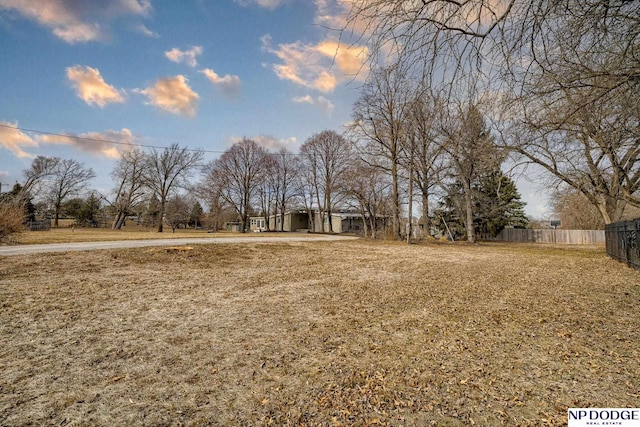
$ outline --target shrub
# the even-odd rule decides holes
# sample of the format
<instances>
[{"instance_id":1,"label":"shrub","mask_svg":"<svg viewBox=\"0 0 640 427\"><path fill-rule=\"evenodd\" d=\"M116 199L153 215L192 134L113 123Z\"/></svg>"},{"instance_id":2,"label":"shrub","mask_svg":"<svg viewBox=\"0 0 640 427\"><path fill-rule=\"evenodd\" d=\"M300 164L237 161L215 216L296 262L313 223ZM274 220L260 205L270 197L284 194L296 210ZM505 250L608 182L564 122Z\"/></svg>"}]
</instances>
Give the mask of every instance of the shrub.
<instances>
[{"instance_id":1,"label":"shrub","mask_svg":"<svg viewBox=\"0 0 640 427\"><path fill-rule=\"evenodd\" d=\"M5 202L0 204L0 240L4 239L8 236L16 232L21 231L24 227L23 223L24 219L24 209L20 206L10 203Z\"/></svg>"}]
</instances>

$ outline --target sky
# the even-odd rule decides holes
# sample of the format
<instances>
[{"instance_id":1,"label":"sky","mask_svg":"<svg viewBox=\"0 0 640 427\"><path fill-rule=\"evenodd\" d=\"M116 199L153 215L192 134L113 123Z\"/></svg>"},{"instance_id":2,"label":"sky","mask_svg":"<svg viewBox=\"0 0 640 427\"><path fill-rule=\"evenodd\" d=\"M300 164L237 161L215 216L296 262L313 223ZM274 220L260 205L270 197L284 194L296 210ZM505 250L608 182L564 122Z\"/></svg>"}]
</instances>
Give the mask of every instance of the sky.
<instances>
[{"instance_id":1,"label":"sky","mask_svg":"<svg viewBox=\"0 0 640 427\"><path fill-rule=\"evenodd\" d=\"M205 151L205 162L214 159L235 142L246 136L273 151L284 146L295 153L310 135L329 129L341 132L352 116L352 108L366 75L366 47L339 41L348 0L107 0L0 0L0 163L0 181L4 190L22 180L22 173L37 155L76 159L97 173L90 187L107 195L113 185L109 175L126 143L163 147L175 144ZM519 188L528 205L527 214L540 218L545 209L539 195L525 182ZM65 135L81 136L86 139L72 139Z\"/></svg>"}]
</instances>

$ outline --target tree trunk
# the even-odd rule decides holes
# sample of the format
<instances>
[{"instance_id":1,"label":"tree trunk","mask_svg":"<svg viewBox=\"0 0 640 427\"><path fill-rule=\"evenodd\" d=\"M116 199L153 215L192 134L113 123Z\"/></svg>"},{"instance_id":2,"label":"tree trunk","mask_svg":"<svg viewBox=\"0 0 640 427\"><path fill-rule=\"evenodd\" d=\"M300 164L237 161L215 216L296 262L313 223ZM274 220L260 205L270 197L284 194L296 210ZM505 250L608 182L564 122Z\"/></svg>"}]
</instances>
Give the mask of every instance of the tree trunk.
<instances>
[{"instance_id":1,"label":"tree trunk","mask_svg":"<svg viewBox=\"0 0 640 427\"><path fill-rule=\"evenodd\" d=\"M599 195L598 200L594 203L596 206L602 217L604 224L610 224L621 220L627 203L623 200L619 200L614 197L609 196L605 195Z\"/></svg>"},{"instance_id":2,"label":"tree trunk","mask_svg":"<svg viewBox=\"0 0 640 427\"><path fill-rule=\"evenodd\" d=\"M367 208L369 216L369 225L371 237L372 239L376 239L377 235L377 219L375 209L372 209L370 203Z\"/></svg>"},{"instance_id":3,"label":"tree trunk","mask_svg":"<svg viewBox=\"0 0 640 427\"><path fill-rule=\"evenodd\" d=\"M411 244L412 235L413 229L413 223L412 219L413 213L413 171L410 170L409 175L409 189L408 212L408 223L407 240L407 244ZM410 156L413 157L413 149Z\"/></svg>"},{"instance_id":4,"label":"tree trunk","mask_svg":"<svg viewBox=\"0 0 640 427\"><path fill-rule=\"evenodd\" d=\"M391 171L392 177L392 192L393 214L392 224L393 228L392 235L394 240L399 240L401 235L400 230L400 217L399 194L398 169L397 159L396 161L395 157L392 161L392 167Z\"/></svg>"},{"instance_id":5,"label":"tree trunk","mask_svg":"<svg viewBox=\"0 0 640 427\"><path fill-rule=\"evenodd\" d=\"M428 195L425 191L422 194L422 213L424 224L424 234L425 232L427 237L431 235L430 232L430 223L429 212L428 199Z\"/></svg>"},{"instance_id":6,"label":"tree trunk","mask_svg":"<svg viewBox=\"0 0 640 427\"><path fill-rule=\"evenodd\" d=\"M280 215L281 219L280 230L282 233L284 230L285 210L285 198L283 197L281 201L281 211ZM293 230L288 230L291 231L295 231Z\"/></svg>"},{"instance_id":7,"label":"tree trunk","mask_svg":"<svg viewBox=\"0 0 640 427\"><path fill-rule=\"evenodd\" d=\"M314 216L315 214L313 210L309 209L308 210L308 223L310 232L315 232L315 220Z\"/></svg>"},{"instance_id":8,"label":"tree trunk","mask_svg":"<svg viewBox=\"0 0 640 427\"><path fill-rule=\"evenodd\" d=\"M472 200L471 185L468 180L464 179L463 182L463 188L465 203L466 221L465 219L467 238L468 243L475 243L476 241L475 231L473 221L473 209Z\"/></svg>"},{"instance_id":9,"label":"tree trunk","mask_svg":"<svg viewBox=\"0 0 640 427\"><path fill-rule=\"evenodd\" d=\"M331 197L330 188L327 187L325 190L325 207L328 215L329 225L329 232L333 232L332 213L332 202Z\"/></svg>"},{"instance_id":10,"label":"tree trunk","mask_svg":"<svg viewBox=\"0 0 640 427\"><path fill-rule=\"evenodd\" d=\"M265 231L269 232L270 231L270 225L269 216L268 212L267 212L263 214L263 218L265 222Z\"/></svg>"},{"instance_id":11,"label":"tree trunk","mask_svg":"<svg viewBox=\"0 0 640 427\"><path fill-rule=\"evenodd\" d=\"M54 227L57 228L59 227L59 216L60 208L61 210L60 204L56 204L55 207L54 223Z\"/></svg>"},{"instance_id":12,"label":"tree trunk","mask_svg":"<svg viewBox=\"0 0 640 427\"><path fill-rule=\"evenodd\" d=\"M367 224L367 220L365 210L363 206L361 206L360 211L361 216L363 221L363 229L364 237L367 238L368 236Z\"/></svg>"},{"instance_id":13,"label":"tree trunk","mask_svg":"<svg viewBox=\"0 0 640 427\"><path fill-rule=\"evenodd\" d=\"M125 216L126 215L122 212L118 212L114 220L112 227L112 229L116 230L120 230L121 229L124 222Z\"/></svg>"},{"instance_id":14,"label":"tree trunk","mask_svg":"<svg viewBox=\"0 0 640 427\"><path fill-rule=\"evenodd\" d=\"M157 231L160 233L164 232L163 231L163 224L165 209L165 202L166 201L162 200L160 206L159 218L159 222Z\"/></svg>"}]
</instances>

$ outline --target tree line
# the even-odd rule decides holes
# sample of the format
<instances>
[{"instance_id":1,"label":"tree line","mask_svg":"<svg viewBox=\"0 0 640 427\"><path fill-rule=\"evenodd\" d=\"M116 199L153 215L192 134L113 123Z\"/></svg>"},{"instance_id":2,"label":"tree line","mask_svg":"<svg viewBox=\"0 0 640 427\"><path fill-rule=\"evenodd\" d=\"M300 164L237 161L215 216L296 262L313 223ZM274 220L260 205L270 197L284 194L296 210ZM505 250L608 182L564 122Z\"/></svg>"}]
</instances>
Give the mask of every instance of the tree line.
<instances>
[{"instance_id":1,"label":"tree line","mask_svg":"<svg viewBox=\"0 0 640 427\"><path fill-rule=\"evenodd\" d=\"M460 2L445 0L411 1L353 0L343 34L360 34L358 42L368 45L372 70L382 64L393 73L409 76L424 81L424 87L449 105L464 104L480 106L491 119L491 128L497 144L520 165L532 165L544 171L545 184L565 194L573 193L606 224L622 219L629 207L640 208L640 104L636 101L640 90L640 3L626 0L475 0Z\"/></svg>"},{"instance_id":2,"label":"tree line","mask_svg":"<svg viewBox=\"0 0 640 427\"><path fill-rule=\"evenodd\" d=\"M217 159L203 164L204 152L174 145L161 150L144 150L136 148L123 152L111 174L115 186L110 194L99 194L93 190L84 200L77 196L87 191L94 172L77 161L48 157L36 157L29 168L23 171L24 183L16 185L12 193L15 200L23 201L27 214L33 216L36 205L49 209L56 227L61 214L70 215L86 225L95 224L102 205L109 209L112 229L120 229L128 217L136 215L162 232L166 223L174 229L183 224L199 225L205 213L202 204L208 207L207 219L210 227L217 230L228 220L239 221L241 230L248 231L251 217L262 216L268 228L270 216L279 216L275 232L284 230L285 213L295 208L318 213L318 217L310 215L310 229L317 229L314 220L332 227L331 216L337 211L359 212L366 236L379 237L381 230L396 239L413 233L400 227L404 223L413 224L412 205L420 205L419 221L427 233L446 224L473 240L477 230L494 234L506 226L525 227L527 222L519 195L512 181L500 171L501 158L480 112L474 107L462 112L458 122L447 127L435 115L439 100L422 96L401 100L397 94L382 93L369 86L356 106L352 126L341 134L329 129L310 136L295 154L285 149L273 153L246 137L229 148ZM380 219L388 224L384 231L379 229ZM384 95L397 98L384 100Z\"/></svg>"},{"instance_id":3,"label":"tree line","mask_svg":"<svg viewBox=\"0 0 640 427\"><path fill-rule=\"evenodd\" d=\"M376 217L385 218L389 237L411 236L414 215L427 232L444 226L474 242L478 232L495 234L504 226L525 227L527 221L519 195L511 177L503 172L505 163L541 170L540 183L554 190L553 208L576 224L601 225L620 220L634 208L640 208L640 104L636 101L640 88L639 3L620 0L521 0L452 2L448 0L410 1L352 0L343 33L358 34L369 48L370 71L345 132L326 130L311 136L295 154L284 150L273 153L246 138L232 146L217 159L203 165L203 153L175 145L159 151L125 151L112 175L116 184L114 192L101 198L114 212L113 228L118 228L131 212L152 211L160 232L170 210L198 199L207 205L215 229L225 219L236 219L246 232L250 217L280 215L282 227L286 210L297 208L318 210L322 222L337 210L351 209L359 212L370 236L378 235ZM94 173L70 160L38 157L26 172L22 193L47 199L57 219L63 200L81 189ZM66 167L76 171L80 179L64 172Z\"/></svg>"}]
</instances>

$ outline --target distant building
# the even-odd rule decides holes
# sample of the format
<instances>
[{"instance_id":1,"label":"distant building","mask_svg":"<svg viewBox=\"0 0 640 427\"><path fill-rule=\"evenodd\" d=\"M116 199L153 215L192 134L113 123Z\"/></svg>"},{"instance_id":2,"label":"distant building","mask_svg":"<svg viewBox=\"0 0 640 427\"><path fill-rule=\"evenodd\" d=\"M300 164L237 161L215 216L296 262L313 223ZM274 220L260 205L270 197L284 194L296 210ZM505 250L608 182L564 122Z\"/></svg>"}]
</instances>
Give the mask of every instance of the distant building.
<instances>
[{"instance_id":1,"label":"distant building","mask_svg":"<svg viewBox=\"0 0 640 427\"><path fill-rule=\"evenodd\" d=\"M242 232L242 223L240 222L226 222L225 225L225 229L226 231L235 232Z\"/></svg>"},{"instance_id":2,"label":"distant building","mask_svg":"<svg viewBox=\"0 0 640 427\"><path fill-rule=\"evenodd\" d=\"M341 211L333 212L330 216L326 214L323 222L321 212L314 210L299 209L288 211L284 214L284 225L282 228L280 224L283 219L281 215L272 215L268 217L268 227L264 216L250 218L250 229L255 232L266 231L296 231L301 232L305 231L318 232L353 233L358 234L364 232L364 223L361 214L353 211ZM376 221L378 228L382 228L384 224L384 218L380 217Z\"/></svg>"}]
</instances>

